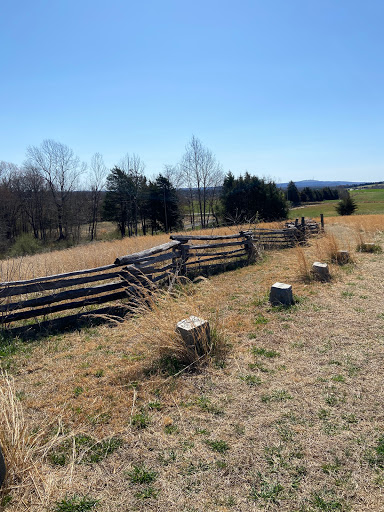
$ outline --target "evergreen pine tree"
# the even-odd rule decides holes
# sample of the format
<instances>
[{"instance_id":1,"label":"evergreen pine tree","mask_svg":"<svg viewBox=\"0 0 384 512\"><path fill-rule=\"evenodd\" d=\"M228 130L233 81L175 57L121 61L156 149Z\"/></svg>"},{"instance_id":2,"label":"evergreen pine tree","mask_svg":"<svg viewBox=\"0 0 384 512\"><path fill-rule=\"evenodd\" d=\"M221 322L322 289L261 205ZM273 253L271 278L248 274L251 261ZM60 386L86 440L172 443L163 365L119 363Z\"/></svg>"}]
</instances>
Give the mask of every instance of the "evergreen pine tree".
<instances>
[{"instance_id":1,"label":"evergreen pine tree","mask_svg":"<svg viewBox=\"0 0 384 512\"><path fill-rule=\"evenodd\" d=\"M297 205L300 204L300 194L294 182L290 181L288 184L287 191L287 198L293 205Z\"/></svg>"},{"instance_id":2,"label":"evergreen pine tree","mask_svg":"<svg viewBox=\"0 0 384 512\"><path fill-rule=\"evenodd\" d=\"M349 192L346 192L345 197L342 198L339 202L335 208L338 214L343 216L346 215L350 215L354 213L358 208L358 207L355 200L350 196Z\"/></svg>"}]
</instances>

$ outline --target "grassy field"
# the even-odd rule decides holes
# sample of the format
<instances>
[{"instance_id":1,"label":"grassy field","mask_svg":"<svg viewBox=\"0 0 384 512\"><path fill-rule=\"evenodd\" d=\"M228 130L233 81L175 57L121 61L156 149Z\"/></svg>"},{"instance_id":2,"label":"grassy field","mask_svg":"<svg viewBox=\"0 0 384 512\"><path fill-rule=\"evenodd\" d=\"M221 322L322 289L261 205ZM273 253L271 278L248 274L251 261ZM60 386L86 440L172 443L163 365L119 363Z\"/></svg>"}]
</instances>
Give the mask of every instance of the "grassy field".
<instances>
[{"instance_id":1,"label":"grassy field","mask_svg":"<svg viewBox=\"0 0 384 512\"><path fill-rule=\"evenodd\" d=\"M323 213L325 217L331 217L336 216L335 207L339 201L323 201L323 202L316 204L294 208L289 211L288 218L292 219L299 218L299 219L303 216L315 219L320 218L320 214Z\"/></svg>"},{"instance_id":2,"label":"grassy field","mask_svg":"<svg viewBox=\"0 0 384 512\"><path fill-rule=\"evenodd\" d=\"M351 196L357 201L358 209L354 215L367 215L384 214L384 189L367 189L355 190L351 191ZM318 218L322 212L325 217L332 217L336 215L335 208L338 202L337 200L335 201L325 201L314 205L304 206L297 208L291 209L289 213L289 218L299 218L302 216L313 218Z\"/></svg>"},{"instance_id":3,"label":"grassy field","mask_svg":"<svg viewBox=\"0 0 384 512\"><path fill-rule=\"evenodd\" d=\"M0 441L8 461L12 461L1 504L6 511L66 512L109 511L203 512L294 511L300 512L381 510L384 487L384 415L383 411L384 349L382 301L383 255L354 252L360 241L383 243L384 216L333 217L326 224L326 234L305 247L267 253L258 263L193 284L178 285L172 293L160 292L152 304L121 323L43 337L38 340L3 339L0 346L3 373L0 388ZM175 330L176 322L192 314L209 319L214 345L209 355L189 367L195 356L185 349ZM269 306L268 291L275 281L292 283L296 304L288 309ZM327 284L311 280L309 271L313 261L329 261L332 278ZM354 262L341 267L331 262L336 248L349 249ZM67 270L63 259L60 269Z\"/></svg>"},{"instance_id":4,"label":"grassy field","mask_svg":"<svg viewBox=\"0 0 384 512\"><path fill-rule=\"evenodd\" d=\"M0 260L0 282L25 279L96 267L111 264L117 257L138 252L170 241L169 234L163 233L153 236L142 236L98 242L94 242L69 248L64 250L41 253L29 256ZM221 234L232 234L237 233L242 229L249 229L249 225L243 226L237 225L213 229L197 230L198 235ZM260 227L276 227L282 225L278 223L261 223ZM178 234L191 234L190 230Z\"/></svg>"}]
</instances>

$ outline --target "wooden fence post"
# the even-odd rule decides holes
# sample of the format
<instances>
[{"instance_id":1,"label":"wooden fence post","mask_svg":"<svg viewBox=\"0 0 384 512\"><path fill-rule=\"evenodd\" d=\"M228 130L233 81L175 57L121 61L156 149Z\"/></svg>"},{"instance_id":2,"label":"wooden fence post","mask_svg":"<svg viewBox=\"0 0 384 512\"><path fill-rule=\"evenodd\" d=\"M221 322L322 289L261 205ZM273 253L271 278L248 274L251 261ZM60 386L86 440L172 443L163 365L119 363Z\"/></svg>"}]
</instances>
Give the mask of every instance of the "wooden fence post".
<instances>
[{"instance_id":1,"label":"wooden fence post","mask_svg":"<svg viewBox=\"0 0 384 512\"><path fill-rule=\"evenodd\" d=\"M321 230L324 231L324 214L322 213L320 214L321 226Z\"/></svg>"},{"instance_id":2,"label":"wooden fence post","mask_svg":"<svg viewBox=\"0 0 384 512\"><path fill-rule=\"evenodd\" d=\"M175 254L172 258L172 270L175 275L178 269L178 258ZM172 249L172 253L175 253L179 251L179 247L175 247Z\"/></svg>"},{"instance_id":3,"label":"wooden fence post","mask_svg":"<svg viewBox=\"0 0 384 512\"><path fill-rule=\"evenodd\" d=\"M306 234L305 217L301 217L301 223L299 224L297 224L298 234L298 240L299 244L303 244L304 243L306 238Z\"/></svg>"},{"instance_id":4,"label":"wooden fence post","mask_svg":"<svg viewBox=\"0 0 384 512\"><path fill-rule=\"evenodd\" d=\"M186 263L189 257L189 247L187 244L188 240L184 241L181 241L180 249L181 253L181 261L180 274L184 276L186 275Z\"/></svg>"},{"instance_id":5,"label":"wooden fence post","mask_svg":"<svg viewBox=\"0 0 384 512\"><path fill-rule=\"evenodd\" d=\"M256 257L256 252L255 247L253 243L252 234L250 233L245 233L244 231L240 231L240 236L241 234L244 238L244 248L247 253L248 263L252 263L255 261Z\"/></svg>"}]
</instances>

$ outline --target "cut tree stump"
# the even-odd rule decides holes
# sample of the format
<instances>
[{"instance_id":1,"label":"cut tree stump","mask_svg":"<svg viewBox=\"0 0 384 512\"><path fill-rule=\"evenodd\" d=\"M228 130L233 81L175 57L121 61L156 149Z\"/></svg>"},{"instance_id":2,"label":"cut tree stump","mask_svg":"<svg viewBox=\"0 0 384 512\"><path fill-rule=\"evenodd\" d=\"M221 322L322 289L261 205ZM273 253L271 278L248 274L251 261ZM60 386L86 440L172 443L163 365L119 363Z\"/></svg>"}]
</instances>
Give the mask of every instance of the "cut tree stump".
<instances>
[{"instance_id":1,"label":"cut tree stump","mask_svg":"<svg viewBox=\"0 0 384 512\"><path fill-rule=\"evenodd\" d=\"M350 258L349 252L346 250L340 250L338 251L337 252L337 262L341 265L346 264L349 262Z\"/></svg>"},{"instance_id":2,"label":"cut tree stump","mask_svg":"<svg viewBox=\"0 0 384 512\"><path fill-rule=\"evenodd\" d=\"M211 347L210 338L210 327L208 321L195 316L190 316L189 318L181 320L177 323L176 330L181 336L184 342L187 347L194 350L199 357L209 352Z\"/></svg>"},{"instance_id":3,"label":"cut tree stump","mask_svg":"<svg viewBox=\"0 0 384 512\"><path fill-rule=\"evenodd\" d=\"M269 300L272 305L290 305L294 304L293 296L292 291L292 286L284 283L277 282L272 285L270 292Z\"/></svg>"},{"instance_id":4,"label":"cut tree stump","mask_svg":"<svg viewBox=\"0 0 384 512\"><path fill-rule=\"evenodd\" d=\"M328 265L325 263L318 262L314 262L312 266L312 270L314 277L322 281L328 281L330 278L330 274Z\"/></svg>"}]
</instances>

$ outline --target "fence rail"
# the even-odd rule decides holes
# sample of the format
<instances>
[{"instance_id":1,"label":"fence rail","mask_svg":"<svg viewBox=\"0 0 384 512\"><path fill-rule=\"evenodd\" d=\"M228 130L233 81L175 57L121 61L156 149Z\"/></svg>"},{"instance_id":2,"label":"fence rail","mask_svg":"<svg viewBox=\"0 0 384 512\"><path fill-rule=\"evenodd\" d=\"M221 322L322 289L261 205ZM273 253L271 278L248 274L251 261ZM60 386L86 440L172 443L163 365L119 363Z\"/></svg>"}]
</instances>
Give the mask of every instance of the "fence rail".
<instances>
[{"instance_id":1,"label":"fence rail","mask_svg":"<svg viewBox=\"0 0 384 512\"><path fill-rule=\"evenodd\" d=\"M149 287L153 283L172 278L177 273L184 275L195 269L202 269L209 261L209 266L215 261L219 264L233 262L242 258L246 261L252 261L255 255L255 245L260 244L267 248L293 245L310 234L307 222L307 229L296 225L277 230L261 229L245 231L231 235L172 235L169 242L137 253L125 255L116 259L113 264L94 268L25 280L6 282L0 282L0 325L49 315L61 312L114 301L131 296L139 286Z\"/></svg>"}]
</instances>

